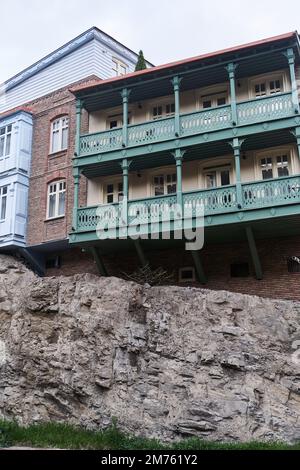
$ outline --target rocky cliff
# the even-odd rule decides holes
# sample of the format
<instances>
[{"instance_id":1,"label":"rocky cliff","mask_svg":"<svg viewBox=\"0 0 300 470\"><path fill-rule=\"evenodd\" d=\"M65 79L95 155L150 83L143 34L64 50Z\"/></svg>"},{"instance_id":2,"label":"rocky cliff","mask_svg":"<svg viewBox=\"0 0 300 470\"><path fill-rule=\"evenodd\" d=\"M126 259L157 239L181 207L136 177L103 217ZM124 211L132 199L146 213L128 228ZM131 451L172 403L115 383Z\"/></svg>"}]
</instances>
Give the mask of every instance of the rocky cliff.
<instances>
[{"instance_id":1,"label":"rocky cliff","mask_svg":"<svg viewBox=\"0 0 300 470\"><path fill-rule=\"evenodd\" d=\"M65 421L93 428L106 427L115 416L120 427L133 433L167 439L195 435L212 440L300 440L300 353L300 303L270 300L222 291L217 292L191 288L141 286L115 278L100 278L89 275L79 275L69 278L38 278L21 264L9 257L0 256L0 415L7 419L15 418L23 424L48 420Z\"/></svg>"}]
</instances>

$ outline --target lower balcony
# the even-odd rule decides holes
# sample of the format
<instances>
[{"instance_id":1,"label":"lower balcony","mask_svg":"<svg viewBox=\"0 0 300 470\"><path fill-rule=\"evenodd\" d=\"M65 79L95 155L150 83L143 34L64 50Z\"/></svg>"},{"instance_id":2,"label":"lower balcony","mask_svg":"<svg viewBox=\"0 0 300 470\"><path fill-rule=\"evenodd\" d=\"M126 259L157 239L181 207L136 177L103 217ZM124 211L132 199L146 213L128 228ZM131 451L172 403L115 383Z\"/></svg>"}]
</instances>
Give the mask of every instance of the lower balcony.
<instances>
[{"instance_id":1,"label":"lower balcony","mask_svg":"<svg viewBox=\"0 0 300 470\"><path fill-rule=\"evenodd\" d=\"M185 218L188 214L192 221L192 227L195 228L195 218L197 206L203 208L204 214L204 226L223 226L228 224L249 223L288 216L300 215L300 175L291 176L248 183L242 183L240 187L232 185L209 189L186 192L179 196L174 194L129 201L126 208L128 227L136 224L148 226L152 214L156 212L170 212L170 219L172 219L176 203L181 202L182 214ZM120 204L113 204L79 208L77 212L76 226L70 237L70 243L76 243L97 240L96 230L103 222L109 212L110 222L118 229L124 227L124 213L120 214ZM163 230L163 225L158 224L160 234Z\"/></svg>"}]
</instances>

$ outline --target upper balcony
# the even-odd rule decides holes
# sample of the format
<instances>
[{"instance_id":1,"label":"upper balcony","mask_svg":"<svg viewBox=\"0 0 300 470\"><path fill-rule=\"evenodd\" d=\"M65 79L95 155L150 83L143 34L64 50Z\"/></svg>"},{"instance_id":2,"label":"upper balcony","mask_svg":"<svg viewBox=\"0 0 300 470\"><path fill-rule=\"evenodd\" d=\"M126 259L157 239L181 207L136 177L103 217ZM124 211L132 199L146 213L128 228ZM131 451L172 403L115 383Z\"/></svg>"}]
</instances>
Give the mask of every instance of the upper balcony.
<instances>
[{"instance_id":1,"label":"upper balcony","mask_svg":"<svg viewBox=\"0 0 300 470\"><path fill-rule=\"evenodd\" d=\"M179 119L179 132L176 131L176 124L174 116L127 126L127 143L126 148L129 149L141 146L169 141L180 138L184 139L196 135L201 136L205 135L206 141L208 138L207 133L231 129L254 124L271 122L283 118L295 117L295 113L291 92L277 94L274 96L267 96L259 99L253 99L237 103L237 123L233 124L232 110L230 105L220 106L216 108L199 110L195 112L180 114ZM82 135L80 137L80 156L84 157L108 152L124 150L123 137L123 128L116 128L111 130Z\"/></svg>"},{"instance_id":2,"label":"upper balcony","mask_svg":"<svg viewBox=\"0 0 300 470\"><path fill-rule=\"evenodd\" d=\"M299 104L295 70L299 61L298 40L295 35L291 34L286 36L268 40L256 44L204 56L139 72L115 79L100 81L95 85L72 90L77 98L77 136L74 166L83 167L125 158L130 158L167 151L172 151L176 148L187 149L196 145L219 141L227 141L236 137L244 138L250 135L281 129L290 129L300 125ZM84 107L89 114L89 132L82 133L81 113Z\"/></svg>"}]
</instances>

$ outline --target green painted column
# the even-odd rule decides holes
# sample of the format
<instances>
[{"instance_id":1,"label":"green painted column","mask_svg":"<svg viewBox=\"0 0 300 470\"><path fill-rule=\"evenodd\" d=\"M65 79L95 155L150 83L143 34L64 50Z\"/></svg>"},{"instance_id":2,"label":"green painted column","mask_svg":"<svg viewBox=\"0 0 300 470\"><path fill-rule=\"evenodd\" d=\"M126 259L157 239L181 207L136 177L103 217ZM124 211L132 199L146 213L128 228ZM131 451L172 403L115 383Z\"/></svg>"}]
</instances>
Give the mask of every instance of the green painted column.
<instances>
[{"instance_id":1,"label":"green painted column","mask_svg":"<svg viewBox=\"0 0 300 470\"><path fill-rule=\"evenodd\" d=\"M174 117L175 125L175 136L178 137L180 136L180 85L182 78L176 76L171 80L173 87L174 91L175 111Z\"/></svg>"},{"instance_id":2,"label":"green painted column","mask_svg":"<svg viewBox=\"0 0 300 470\"><path fill-rule=\"evenodd\" d=\"M298 151L298 157L300 160L300 126L296 126L298 127L295 127L295 129L291 130L291 132L294 136L296 139Z\"/></svg>"},{"instance_id":3,"label":"green painted column","mask_svg":"<svg viewBox=\"0 0 300 470\"><path fill-rule=\"evenodd\" d=\"M123 89L121 93L123 106L123 124L122 143L123 147L127 147L128 143L128 105L130 92L131 91L126 88L124 89Z\"/></svg>"},{"instance_id":4,"label":"green painted column","mask_svg":"<svg viewBox=\"0 0 300 470\"><path fill-rule=\"evenodd\" d=\"M292 92L292 98L294 110L296 114L299 114L299 100L297 88L297 84L295 72L295 56L294 52L292 48L288 48L285 54L287 58L289 66L290 71L290 75Z\"/></svg>"},{"instance_id":5,"label":"green painted column","mask_svg":"<svg viewBox=\"0 0 300 470\"><path fill-rule=\"evenodd\" d=\"M129 168L131 163L132 162L127 160L129 159L123 159L121 163L122 172L123 178L123 208L125 213L123 214L126 218L126 224L128 220L128 209L129 189Z\"/></svg>"},{"instance_id":6,"label":"green painted column","mask_svg":"<svg viewBox=\"0 0 300 470\"><path fill-rule=\"evenodd\" d=\"M99 251L96 247L92 247L91 250L91 252L94 258L100 275L106 277L108 274L101 255Z\"/></svg>"},{"instance_id":7,"label":"green painted column","mask_svg":"<svg viewBox=\"0 0 300 470\"><path fill-rule=\"evenodd\" d=\"M81 100L77 98L76 103L76 128L75 147L75 157L79 157L80 155L80 142L81 126L82 110L83 104Z\"/></svg>"},{"instance_id":8,"label":"green painted column","mask_svg":"<svg viewBox=\"0 0 300 470\"><path fill-rule=\"evenodd\" d=\"M243 197L241 179L240 157L240 151L243 140L239 140L238 138L234 138L231 144L231 145L233 149L235 162L236 181L237 201L237 205L240 210L243 206Z\"/></svg>"},{"instance_id":9,"label":"green painted column","mask_svg":"<svg viewBox=\"0 0 300 470\"><path fill-rule=\"evenodd\" d=\"M78 167L74 167L73 169L74 185L74 195L73 212L72 227L73 231L77 231L77 215L79 204L79 189L80 175L80 171Z\"/></svg>"},{"instance_id":10,"label":"green painted column","mask_svg":"<svg viewBox=\"0 0 300 470\"><path fill-rule=\"evenodd\" d=\"M176 170L177 182L176 186L177 190L177 202L182 208L182 212L183 214L183 210L182 185L182 165L183 157L185 152L180 149L176 149L173 155L175 159L176 165Z\"/></svg>"},{"instance_id":11,"label":"green painted column","mask_svg":"<svg viewBox=\"0 0 300 470\"><path fill-rule=\"evenodd\" d=\"M207 283L207 279L201 260L200 256L198 251L191 251L191 253L194 263L198 281L202 284L206 284Z\"/></svg>"},{"instance_id":12,"label":"green painted column","mask_svg":"<svg viewBox=\"0 0 300 470\"><path fill-rule=\"evenodd\" d=\"M232 119L232 123L235 127L238 123L237 108L236 98L235 77L235 71L238 65L233 63L229 63L226 68L226 69L228 73L230 84L230 95L231 107Z\"/></svg>"}]
</instances>

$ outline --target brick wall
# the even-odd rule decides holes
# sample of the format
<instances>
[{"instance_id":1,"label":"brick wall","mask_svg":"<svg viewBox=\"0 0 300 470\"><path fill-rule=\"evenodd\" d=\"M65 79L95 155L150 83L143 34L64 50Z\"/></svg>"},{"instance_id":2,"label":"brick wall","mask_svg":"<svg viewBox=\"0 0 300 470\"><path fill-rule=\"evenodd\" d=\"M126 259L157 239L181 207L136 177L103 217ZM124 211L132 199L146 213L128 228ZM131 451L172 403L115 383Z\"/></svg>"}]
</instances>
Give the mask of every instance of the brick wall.
<instances>
[{"instance_id":1,"label":"brick wall","mask_svg":"<svg viewBox=\"0 0 300 470\"><path fill-rule=\"evenodd\" d=\"M264 275L263 280L256 280L247 243L243 242L235 244L218 244L207 246L201 251L201 257L208 282L204 287L197 282L181 284L218 290L222 289L267 297L300 300L300 273L289 273L287 267L287 258L294 256L300 256L300 237L287 237L278 239L258 240L257 246L262 264ZM147 258L153 268L161 266L168 271L174 273L174 283L178 284L178 271L180 267L193 266L191 254L183 249L146 252ZM62 268L48 270L47 275L70 275L78 273L90 273L97 274L97 269L92 257L87 253L82 253L78 247L62 254ZM138 265L137 254L133 251L104 257L104 261L110 275L123 276L123 273L131 273L137 269ZM230 264L235 263L241 263L249 261L250 271L249 277L243 278L233 278L230 274Z\"/></svg>"},{"instance_id":2,"label":"brick wall","mask_svg":"<svg viewBox=\"0 0 300 470\"><path fill-rule=\"evenodd\" d=\"M33 113L34 121L32 159L29 198L29 213L27 235L28 246L36 245L55 240L66 239L71 228L73 203L73 184L72 161L74 154L76 127L76 118L75 97L67 87L27 104ZM47 202L47 184L56 179L66 179L66 216L55 220L46 220ZM69 140L67 150L58 152L54 154L50 154L51 123L53 119L66 114L69 118ZM86 179L81 176L80 187L80 204L86 205ZM82 124L82 132L86 132L88 128L88 114L83 111ZM91 77L80 83L86 83L94 78Z\"/></svg>"}]
</instances>

